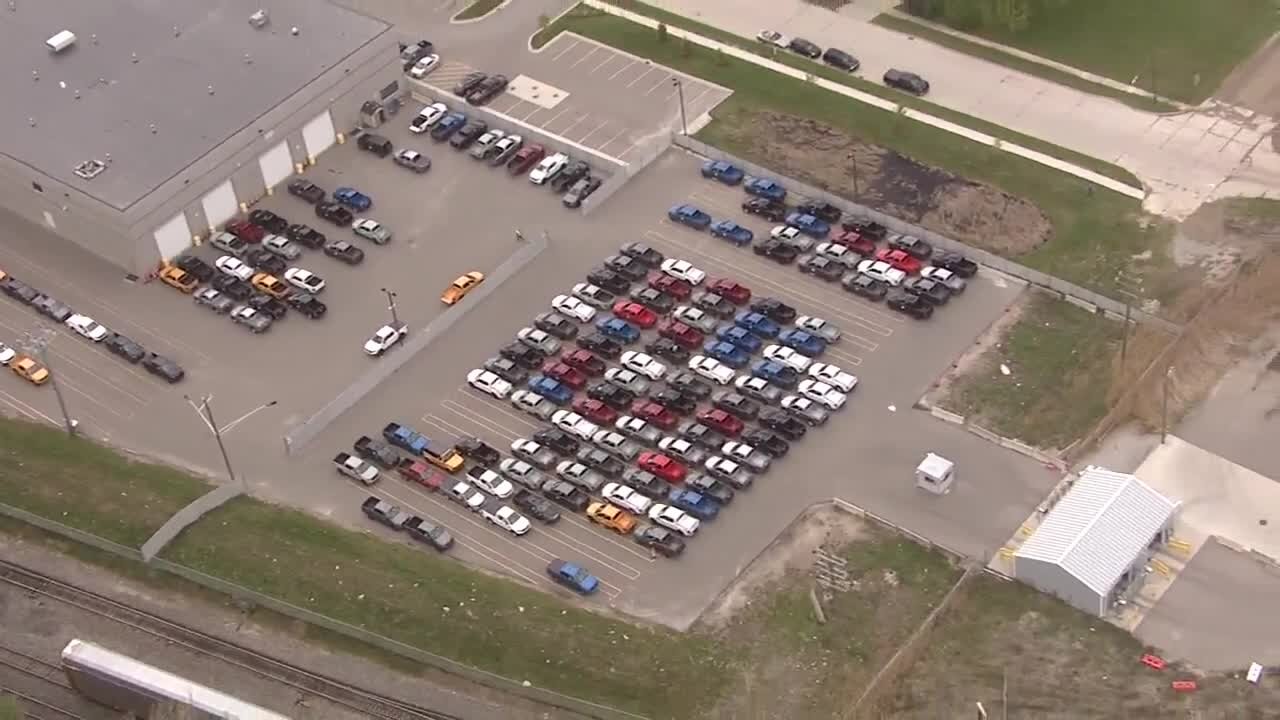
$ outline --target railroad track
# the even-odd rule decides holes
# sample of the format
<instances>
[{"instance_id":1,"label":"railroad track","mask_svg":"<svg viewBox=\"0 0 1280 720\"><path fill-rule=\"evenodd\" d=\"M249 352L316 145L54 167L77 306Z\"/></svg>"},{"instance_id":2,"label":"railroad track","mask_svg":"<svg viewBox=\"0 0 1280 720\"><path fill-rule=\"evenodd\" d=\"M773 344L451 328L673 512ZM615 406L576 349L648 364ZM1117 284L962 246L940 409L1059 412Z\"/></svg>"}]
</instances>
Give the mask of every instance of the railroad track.
<instances>
[{"instance_id":1,"label":"railroad track","mask_svg":"<svg viewBox=\"0 0 1280 720\"><path fill-rule=\"evenodd\" d=\"M59 665L5 646L0 646L0 672L14 676L12 680L0 686L0 695L8 694L20 700L23 706L24 716L33 720L84 720L73 708L85 702L66 680Z\"/></svg>"},{"instance_id":2,"label":"railroad track","mask_svg":"<svg viewBox=\"0 0 1280 720\"><path fill-rule=\"evenodd\" d=\"M59 601L79 609L122 624L198 653L209 656L302 692L371 717L389 720L463 720L456 716L432 710L367 691L323 675L306 670L253 650L128 606L104 596L72 586L38 572L0 560L0 582ZM0 654L0 665L6 658Z\"/></svg>"}]
</instances>

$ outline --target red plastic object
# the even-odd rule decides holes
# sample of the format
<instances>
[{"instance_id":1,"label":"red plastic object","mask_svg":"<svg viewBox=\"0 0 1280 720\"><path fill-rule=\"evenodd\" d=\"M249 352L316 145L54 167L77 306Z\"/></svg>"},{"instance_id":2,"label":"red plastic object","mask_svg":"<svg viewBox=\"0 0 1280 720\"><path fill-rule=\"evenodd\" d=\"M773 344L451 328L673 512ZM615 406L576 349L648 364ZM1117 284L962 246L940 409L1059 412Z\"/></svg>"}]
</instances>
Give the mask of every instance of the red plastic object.
<instances>
[{"instance_id":1,"label":"red plastic object","mask_svg":"<svg viewBox=\"0 0 1280 720\"><path fill-rule=\"evenodd\" d=\"M1195 692L1198 688L1196 681L1185 680L1180 681L1173 681L1171 684L1172 689L1178 692Z\"/></svg>"},{"instance_id":2,"label":"red plastic object","mask_svg":"<svg viewBox=\"0 0 1280 720\"><path fill-rule=\"evenodd\" d=\"M1166 666L1166 662L1162 659L1156 656L1149 654L1144 654L1139 662L1155 670L1163 670Z\"/></svg>"}]
</instances>

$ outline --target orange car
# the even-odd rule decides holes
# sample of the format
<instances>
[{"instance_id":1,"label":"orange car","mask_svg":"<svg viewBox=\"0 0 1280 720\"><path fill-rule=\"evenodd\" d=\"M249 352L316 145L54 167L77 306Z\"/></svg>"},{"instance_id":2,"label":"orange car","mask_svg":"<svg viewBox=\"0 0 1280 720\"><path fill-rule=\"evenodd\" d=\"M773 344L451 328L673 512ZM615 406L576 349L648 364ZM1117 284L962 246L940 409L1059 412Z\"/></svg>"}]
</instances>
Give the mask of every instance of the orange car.
<instances>
[{"instance_id":1,"label":"orange car","mask_svg":"<svg viewBox=\"0 0 1280 720\"><path fill-rule=\"evenodd\" d=\"M441 297L442 302L448 305L452 305L462 300L465 296L482 282L485 278L484 274L476 271L471 271L457 278L446 290Z\"/></svg>"},{"instance_id":2,"label":"orange car","mask_svg":"<svg viewBox=\"0 0 1280 720\"><path fill-rule=\"evenodd\" d=\"M179 267L173 266L166 266L160 273L159 277L162 282L184 293L189 294L195 291L198 284L198 279L194 276Z\"/></svg>"},{"instance_id":3,"label":"orange car","mask_svg":"<svg viewBox=\"0 0 1280 720\"><path fill-rule=\"evenodd\" d=\"M590 519L606 528L613 530L621 534L628 534L632 532L637 524L636 518L631 514L612 504L603 502L594 502L589 505L586 512Z\"/></svg>"},{"instance_id":4,"label":"orange car","mask_svg":"<svg viewBox=\"0 0 1280 720\"><path fill-rule=\"evenodd\" d=\"M258 290L270 296L278 299L286 297L289 293L289 288L285 283L274 276L267 273L258 273L252 277L251 283Z\"/></svg>"},{"instance_id":5,"label":"orange car","mask_svg":"<svg viewBox=\"0 0 1280 720\"><path fill-rule=\"evenodd\" d=\"M41 385L48 381L50 375L49 370L42 365L33 358L25 355L19 355L10 362L10 368L21 377L36 385Z\"/></svg>"}]
</instances>

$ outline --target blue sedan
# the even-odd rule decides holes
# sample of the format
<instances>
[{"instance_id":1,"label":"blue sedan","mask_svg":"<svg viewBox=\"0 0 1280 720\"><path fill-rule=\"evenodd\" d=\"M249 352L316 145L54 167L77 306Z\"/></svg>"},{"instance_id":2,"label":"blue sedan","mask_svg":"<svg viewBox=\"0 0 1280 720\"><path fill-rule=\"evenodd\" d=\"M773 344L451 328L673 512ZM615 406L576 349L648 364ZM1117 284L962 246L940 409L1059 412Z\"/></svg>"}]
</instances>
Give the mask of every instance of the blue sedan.
<instances>
[{"instance_id":1,"label":"blue sedan","mask_svg":"<svg viewBox=\"0 0 1280 720\"><path fill-rule=\"evenodd\" d=\"M794 369L779 362L771 360L762 360L754 365L751 370L751 374L756 377L762 378L783 388L788 389L794 388L799 381L799 373Z\"/></svg>"},{"instance_id":2,"label":"blue sedan","mask_svg":"<svg viewBox=\"0 0 1280 720\"><path fill-rule=\"evenodd\" d=\"M786 188L776 181L765 178L752 178L745 183L744 190L750 195L778 202L783 201L787 194Z\"/></svg>"},{"instance_id":3,"label":"blue sedan","mask_svg":"<svg viewBox=\"0 0 1280 720\"><path fill-rule=\"evenodd\" d=\"M670 489L667 499L670 504L685 511L697 518L705 521L714 519L717 515L720 508L719 504L711 498L689 489L676 487Z\"/></svg>"},{"instance_id":4,"label":"blue sedan","mask_svg":"<svg viewBox=\"0 0 1280 720\"><path fill-rule=\"evenodd\" d=\"M372 204L371 198L363 193L351 187L339 187L333 193L333 198L338 202L354 210L361 212L366 211L371 208Z\"/></svg>"},{"instance_id":5,"label":"blue sedan","mask_svg":"<svg viewBox=\"0 0 1280 720\"><path fill-rule=\"evenodd\" d=\"M686 204L673 207L667 212L670 220L698 230L705 230L711 225L712 219L709 214L692 205Z\"/></svg>"},{"instance_id":6,"label":"blue sedan","mask_svg":"<svg viewBox=\"0 0 1280 720\"><path fill-rule=\"evenodd\" d=\"M763 343L761 339L745 328L735 325L730 325L720 330L717 336L719 340L730 343L749 353L754 353L760 350Z\"/></svg>"},{"instance_id":7,"label":"blue sedan","mask_svg":"<svg viewBox=\"0 0 1280 720\"><path fill-rule=\"evenodd\" d=\"M786 224L793 226L800 230L804 234L817 239L823 239L827 237L830 231L830 225L824 221L812 215L797 212L789 214L786 219Z\"/></svg>"},{"instance_id":8,"label":"blue sedan","mask_svg":"<svg viewBox=\"0 0 1280 720\"><path fill-rule=\"evenodd\" d=\"M740 369L746 366L750 359L749 355L736 345L715 339L710 339L704 345L704 353L732 369Z\"/></svg>"},{"instance_id":9,"label":"blue sedan","mask_svg":"<svg viewBox=\"0 0 1280 720\"><path fill-rule=\"evenodd\" d=\"M603 334L624 344L631 344L640 338L640 332L637 327L626 321L616 317L604 317L597 322L597 329Z\"/></svg>"},{"instance_id":10,"label":"blue sedan","mask_svg":"<svg viewBox=\"0 0 1280 720\"><path fill-rule=\"evenodd\" d=\"M563 560L555 559L548 564L546 571L549 577L555 582L583 595L589 595L596 591L600 583L599 579L580 566Z\"/></svg>"},{"instance_id":11,"label":"blue sedan","mask_svg":"<svg viewBox=\"0 0 1280 720\"><path fill-rule=\"evenodd\" d=\"M715 179L726 185L734 186L742 182L745 176L744 172L736 166L724 161L708 160L701 168L702 177Z\"/></svg>"},{"instance_id":12,"label":"blue sedan","mask_svg":"<svg viewBox=\"0 0 1280 720\"><path fill-rule=\"evenodd\" d=\"M568 386L550 377L540 374L532 377L528 382L528 387L530 391L542 396L555 405L563 406L572 401L574 392Z\"/></svg>"},{"instance_id":13,"label":"blue sedan","mask_svg":"<svg viewBox=\"0 0 1280 720\"><path fill-rule=\"evenodd\" d=\"M752 311L743 311L735 317L735 324L746 329L756 335L767 339L776 338L780 330L779 325L761 313Z\"/></svg>"},{"instance_id":14,"label":"blue sedan","mask_svg":"<svg viewBox=\"0 0 1280 720\"><path fill-rule=\"evenodd\" d=\"M782 333L779 337L781 344L791 348L802 354L811 358L819 356L825 351L827 343L824 338L800 329L791 329Z\"/></svg>"},{"instance_id":15,"label":"blue sedan","mask_svg":"<svg viewBox=\"0 0 1280 720\"><path fill-rule=\"evenodd\" d=\"M753 232L749 229L741 226L730 220L722 220L714 223L710 228L710 232L713 236L724 239L737 246L741 247L751 244L754 238Z\"/></svg>"}]
</instances>

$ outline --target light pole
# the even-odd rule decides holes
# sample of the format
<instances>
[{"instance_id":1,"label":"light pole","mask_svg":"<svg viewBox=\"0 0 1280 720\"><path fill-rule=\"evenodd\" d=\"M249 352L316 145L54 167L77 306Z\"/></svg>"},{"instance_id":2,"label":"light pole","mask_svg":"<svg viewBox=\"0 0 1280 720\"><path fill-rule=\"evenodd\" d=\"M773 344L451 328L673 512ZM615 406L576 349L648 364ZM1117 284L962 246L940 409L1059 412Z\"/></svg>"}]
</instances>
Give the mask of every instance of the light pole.
<instances>
[{"instance_id":1,"label":"light pole","mask_svg":"<svg viewBox=\"0 0 1280 720\"><path fill-rule=\"evenodd\" d=\"M847 159L852 162L853 180L854 200L858 200L860 196L859 179L859 173L858 164L855 151L850 151L848 154Z\"/></svg>"},{"instance_id":2,"label":"light pole","mask_svg":"<svg viewBox=\"0 0 1280 720\"><path fill-rule=\"evenodd\" d=\"M676 77L672 77L671 80L673 85L676 87L679 99L682 128L682 134L688 136L688 130L685 104L682 81Z\"/></svg>"},{"instance_id":3,"label":"light pole","mask_svg":"<svg viewBox=\"0 0 1280 720\"><path fill-rule=\"evenodd\" d=\"M393 322L393 328L397 330L401 327L397 314L396 293L386 288L382 288L381 290L386 296L389 304L388 309L390 310Z\"/></svg>"},{"instance_id":4,"label":"light pole","mask_svg":"<svg viewBox=\"0 0 1280 720\"><path fill-rule=\"evenodd\" d=\"M1131 318L1132 305L1140 300L1140 293L1142 289L1142 278L1127 275L1124 270L1118 270L1116 276L1117 284L1127 284L1135 290L1130 290L1122 287L1116 290L1125 297L1125 311L1123 332L1122 336L1121 359L1122 372L1126 364L1127 348Z\"/></svg>"},{"instance_id":5,"label":"light pole","mask_svg":"<svg viewBox=\"0 0 1280 720\"><path fill-rule=\"evenodd\" d=\"M33 333L24 333L24 348L37 355L48 372L49 376L64 423L65 430L70 435L74 435L78 423L71 418L55 372L48 360L48 347L56 333L48 329L42 329Z\"/></svg>"},{"instance_id":6,"label":"light pole","mask_svg":"<svg viewBox=\"0 0 1280 720\"><path fill-rule=\"evenodd\" d=\"M1165 444L1167 437L1167 418L1169 387L1169 383L1173 376L1173 368L1170 364L1167 368L1163 378L1162 387L1161 422L1161 444Z\"/></svg>"},{"instance_id":7,"label":"light pole","mask_svg":"<svg viewBox=\"0 0 1280 720\"><path fill-rule=\"evenodd\" d=\"M200 410L203 416L213 433L224 463L230 481L234 483L236 479L229 457L222 438L220 429L213 417L210 403L211 397L206 395L201 398ZM190 397L184 394L184 398L190 403L192 402Z\"/></svg>"}]
</instances>

